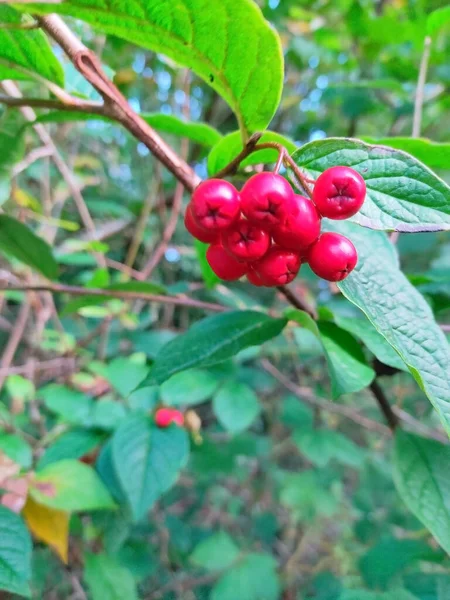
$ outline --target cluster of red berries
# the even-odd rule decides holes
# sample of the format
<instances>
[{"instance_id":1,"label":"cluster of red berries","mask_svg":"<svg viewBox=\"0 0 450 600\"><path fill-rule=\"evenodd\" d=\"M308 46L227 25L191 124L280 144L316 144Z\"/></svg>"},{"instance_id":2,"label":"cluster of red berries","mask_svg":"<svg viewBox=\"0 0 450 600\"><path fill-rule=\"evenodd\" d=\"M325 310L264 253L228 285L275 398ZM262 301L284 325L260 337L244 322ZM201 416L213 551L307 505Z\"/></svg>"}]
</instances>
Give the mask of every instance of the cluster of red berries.
<instances>
[{"instance_id":1,"label":"cluster of red berries","mask_svg":"<svg viewBox=\"0 0 450 600\"><path fill-rule=\"evenodd\" d=\"M158 409L155 413L154 417L154 421L157 427L162 428L166 428L173 424L174 424L180 427L184 426L184 416L182 412L176 409L168 407L163 407Z\"/></svg>"},{"instance_id":2,"label":"cluster of red berries","mask_svg":"<svg viewBox=\"0 0 450 600\"><path fill-rule=\"evenodd\" d=\"M311 199L295 194L286 179L275 173L265 172L254 175L245 184L240 192L230 183L224 180L212 179L202 182L195 190L185 215L185 227L196 239L210 244L206 256L213 271L223 280L232 281L246 275L249 282L256 286L277 286L289 283L295 278L303 262L307 262L315 274L328 281L341 281L353 270L357 262L356 249L350 240L337 233L321 233L321 217L340 220L351 217L360 209L365 199L366 189L364 179L353 169L346 167L333 167L322 173L315 183Z\"/></svg>"}]
</instances>

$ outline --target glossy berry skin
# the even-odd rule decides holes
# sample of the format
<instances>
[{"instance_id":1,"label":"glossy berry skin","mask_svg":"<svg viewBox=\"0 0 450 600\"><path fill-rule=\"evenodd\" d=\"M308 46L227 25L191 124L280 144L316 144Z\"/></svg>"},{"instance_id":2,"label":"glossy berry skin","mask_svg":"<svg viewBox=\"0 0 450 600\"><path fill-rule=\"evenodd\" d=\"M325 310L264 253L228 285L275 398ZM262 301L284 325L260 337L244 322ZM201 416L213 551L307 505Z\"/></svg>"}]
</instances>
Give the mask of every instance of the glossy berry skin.
<instances>
[{"instance_id":1,"label":"glossy berry skin","mask_svg":"<svg viewBox=\"0 0 450 600\"><path fill-rule=\"evenodd\" d=\"M188 232L195 238L202 242L207 243L213 243L219 240L220 234L216 231L206 230L198 226L194 219L192 215L192 209L190 203L186 209L184 220L185 227Z\"/></svg>"},{"instance_id":2,"label":"glossy berry skin","mask_svg":"<svg viewBox=\"0 0 450 600\"><path fill-rule=\"evenodd\" d=\"M231 226L238 217L240 212L240 201L239 194L235 187L230 183L224 180L218 179L210 179L200 183L194 191L191 202L191 209L193 217L198 226L206 230L221 231Z\"/></svg>"},{"instance_id":3,"label":"glossy berry skin","mask_svg":"<svg viewBox=\"0 0 450 600\"><path fill-rule=\"evenodd\" d=\"M313 192L313 200L319 212L322 216L337 220L346 219L356 214L364 203L366 192L366 185L364 180L359 173L348 167L338 166L326 170L319 176L315 184Z\"/></svg>"},{"instance_id":4,"label":"glossy berry skin","mask_svg":"<svg viewBox=\"0 0 450 600\"><path fill-rule=\"evenodd\" d=\"M246 182L241 191L241 207L242 211L249 221L255 224L263 227L269 230L278 225L282 224L288 215L295 208L294 193L291 187L285 178L277 174L267 172L263 172L253 176Z\"/></svg>"},{"instance_id":5,"label":"glossy berry skin","mask_svg":"<svg viewBox=\"0 0 450 600\"><path fill-rule=\"evenodd\" d=\"M206 253L206 258L214 273L221 279L227 281L233 281L238 279L247 273L248 269L247 264L238 261L227 252L221 244L213 244L208 249Z\"/></svg>"},{"instance_id":6,"label":"glossy berry skin","mask_svg":"<svg viewBox=\"0 0 450 600\"><path fill-rule=\"evenodd\" d=\"M356 250L352 242L344 236L337 233L324 233L312 247L308 253L307 260L313 272L318 276L326 280L335 282L344 280L355 267L358 259Z\"/></svg>"},{"instance_id":7,"label":"glossy berry skin","mask_svg":"<svg viewBox=\"0 0 450 600\"><path fill-rule=\"evenodd\" d=\"M272 247L263 258L254 265L254 269L265 286L275 286L288 284L295 278L299 271L301 264L301 258L297 253L278 247Z\"/></svg>"},{"instance_id":8,"label":"glossy berry skin","mask_svg":"<svg viewBox=\"0 0 450 600\"><path fill-rule=\"evenodd\" d=\"M263 281L259 275L255 270L251 269L250 269L247 274L247 278L248 282L257 287L263 287L264 285Z\"/></svg>"},{"instance_id":9,"label":"glossy berry skin","mask_svg":"<svg viewBox=\"0 0 450 600\"><path fill-rule=\"evenodd\" d=\"M222 234L222 243L226 250L235 258L240 261L252 261L257 260L263 257L270 247L271 241L270 235L267 230L244 219L239 219L236 223L229 228L226 232Z\"/></svg>"},{"instance_id":10,"label":"glossy berry skin","mask_svg":"<svg viewBox=\"0 0 450 600\"><path fill-rule=\"evenodd\" d=\"M309 199L296 194L295 199L296 209L292 213L288 215L284 223L274 228L272 235L275 242L284 248L298 252L303 252L317 240L320 234L321 222L321 218L314 204Z\"/></svg>"},{"instance_id":11,"label":"glossy berry skin","mask_svg":"<svg viewBox=\"0 0 450 600\"><path fill-rule=\"evenodd\" d=\"M183 414L179 411L175 409L171 408L161 408L156 411L154 418L155 423L158 427L162 428L166 428L173 424L180 426L180 427L184 425L184 418Z\"/></svg>"}]
</instances>

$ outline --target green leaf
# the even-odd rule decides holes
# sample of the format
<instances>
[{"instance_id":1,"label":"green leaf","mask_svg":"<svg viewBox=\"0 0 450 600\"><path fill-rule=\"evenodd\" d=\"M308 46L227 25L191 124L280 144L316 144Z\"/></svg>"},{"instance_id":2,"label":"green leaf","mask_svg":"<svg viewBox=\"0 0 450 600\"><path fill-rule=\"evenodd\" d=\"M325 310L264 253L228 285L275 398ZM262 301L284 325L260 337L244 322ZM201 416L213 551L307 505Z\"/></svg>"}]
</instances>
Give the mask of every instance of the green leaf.
<instances>
[{"instance_id":1,"label":"green leaf","mask_svg":"<svg viewBox=\"0 0 450 600\"><path fill-rule=\"evenodd\" d=\"M248 555L236 565L228 570L219 580L214 586L211 595L211 600L236 600L236 594L239 593L239 600L278 600L280 591L280 586L278 576L276 570L276 562L270 555L264 554L254 553Z\"/></svg>"},{"instance_id":2,"label":"green leaf","mask_svg":"<svg viewBox=\"0 0 450 600\"><path fill-rule=\"evenodd\" d=\"M226 135L213 147L208 156L207 166L209 176L212 176L223 168L228 164L240 153L243 148L242 138L239 131L235 131ZM244 168L251 165L276 162L278 155L277 149L265 149L253 153L242 162L240 168ZM290 155L298 148L293 141L280 134L269 131L263 134L258 143L275 142L282 144L287 150Z\"/></svg>"},{"instance_id":3,"label":"green leaf","mask_svg":"<svg viewBox=\"0 0 450 600\"><path fill-rule=\"evenodd\" d=\"M92 600L138 600L138 596L136 587L136 583L130 571L119 563L116 558L103 554L96 554L86 553L84 556L84 579L90 589Z\"/></svg>"},{"instance_id":4,"label":"green leaf","mask_svg":"<svg viewBox=\"0 0 450 600\"><path fill-rule=\"evenodd\" d=\"M10 65L20 67L45 78L64 87L63 69L53 53L47 37L41 30L27 30L0 28L0 64L6 60L6 66ZM0 23L13 24L19 24L28 19L12 8L1 4L0 9Z\"/></svg>"},{"instance_id":5,"label":"green leaf","mask_svg":"<svg viewBox=\"0 0 450 600\"><path fill-rule=\"evenodd\" d=\"M0 506L0 589L5 591L23 596L29 597L30 593L29 585L29 581L31 577L31 559L32 545L29 533L22 519L17 515L5 507Z\"/></svg>"},{"instance_id":6,"label":"green leaf","mask_svg":"<svg viewBox=\"0 0 450 600\"><path fill-rule=\"evenodd\" d=\"M367 365L362 351L355 339L333 323L326 321L315 322L307 313L294 309L288 309L285 313L287 317L313 333L321 343L326 358L331 381L333 398L337 398L343 394L356 392L368 386L375 376L374 370Z\"/></svg>"},{"instance_id":7,"label":"green leaf","mask_svg":"<svg viewBox=\"0 0 450 600\"><path fill-rule=\"evenodd\" d=\"M449 23L450 23L450 6L445 6L431 12L428 16L427 21L427 31L430 36L436 36L441 28Z\"/></svg>"},{"instance_id":8,"label":"green leaf","mask_svg":"<svg viewBox=\"0 0 450 600\"><path fill-rule=\"evenodd\" d=\"M340 595L338 600L417 600L419 599L405 590L398 589L382 593L372 592L364 590L351 590L345 591Z\"/></svg>"},{"instance_id":9,"label":"green leaf","mask_svg":"<svg viewBox=\"0 0 450 600\"><path fill-rule=\"evenodd\" d=\"M95 449L102 441L104 436L96 432L82 429L75 429L64 433L58 437L52 445L48 447L39 460L37 467L39 471L43 469L49 464L60 461L64 459L78 459Z\"/></svg>"},{"instance_id":10,"label":"green leaf","mask_svg":"<svg viewBox=\"0 0 450 600\"><path fill-rule=\"evenodd\" d=\"M221 134L214 128L205 123L197 123L179 118L173 115L168 115L161 113L145 113L140 115L144 120L156 130L165 133L188 139L203 146L210 148L219 142L222 138ZM105 116L79 112L55 111L51 111L39 116L35 121L29 124L30 126L36 123L63 122L92 121L97 120L113 122L113 120Z\"/></svg>"},{"instance_id":11,"label":"green leaf","mask_svg":"<svg viewBox=\"0 0 450 600\"><path fill-rule=\"evenodd\" d=\"M318 326L320 333L322 342L325 350L332 383L332 394L333 398L337 398L343 394L355 392L365 388L371 383L375 376L374 370L367 365L363 352L360 346L352 336L342 329L333 323L326 321L319 321Z\"/></svg>"},{"instance_id":12,"label":"green leaf","mask_svg":"<svg viewBox=\"0 0 450 600\"><path fill-rule=\"evenodd\" d=\"M342 138L330 138L312 142L303 146L294 153L293 158L298 166L308 171L311 176L316 177L331 166L341 165L351 167L360 173L365 180L367 188L366 201L353 220L366 227L374 229L407 232L450 230L450 187L419 161L404 152L383 146L372 146L358 140Z\"/></svg>"},{"instance_id":13,"label":"green leaf","mask_svg":"<svg viewBox=\"0 0 450 600\"><path fill-rule=\"evenodd\" d=\"M148 368L145 363L139 363L128 358L117 358L110 362L105 370L102 374L112 386L123 398L127 398L130 394L144 378L148 372Z\"/></svg>"},{"instance_id":14,"label":"green leaf","mask_svg":"<svg viewBox=\"0 0 450 600\"><path fill-rule=\"evenodd\" d=\"M234 311L208 317L196 323L185 333L178 336L163 347L156 357L153 367L145 380L138 387L144 387L162 383L176 373L196 366L211 366L229 359L245 348L261 344L278 335L287 323L286 319L274 319L262 313L251 311Z\"/></svg>"},{"instance_id":15,"label":"green leaf","mask_svg":"<svg viewBox=\"0 0 450 600\"><path fill-rule=\"evenodd\" d=\"M93 469L87 465L76 460L66 459L48 465L41 470L37 472L31 488L31 493L34 499L39 503L52 508L70 512L75 511L88 511L114 508L115 506L110 495Z\"/></svg>"},{"instance_id":16,"label":"green leaf","mask_svg":"<svg viewBox=\"0 0 450 600\"><path fill-rule=\"evenodd\" d=\"M94 403L91 418L91 426L100 429L108 431L116 429L127 415L127 412L123 404L113 400L102 399Z\"/></svg>"},{"instance_id":17,"label":"green leaf","mask_svg":"<svg viewBox=\"0 0 450 600\"><path fill-rule=\"evenodd\" d=\"M228 103L235 114L244 137L250 132L266 128L279 104L284 72L281 45L278 35L263 18L260 10L252 0L210 0L206 8L203 0L179 0L178 4L168 3L161 4L160 0L137 0L132 5L126 0L121 0L105 8L104 0L93 0L87 5L81 0L67 0L63 3L50 5L40 4L27 5L27 10L47 13L56 12L72 16L93 24L95 28L167 56L183 66L189 67L215 89Z\"/></svg>"},{"instance_id":18,"label":"green leaf","mask_svg":"<svg viewBox=\"0 0 450 600\"><path fill-rule=\"evenodd\" d=\"M396 434L393 458L394 470L394 480L399 494L411 512L426 526L446 552L450 555L450 498L448 480L448 466L450 458L450 446L444 446L438 442L403 432L399 430Z\"/></svg>"},{"instance_id":19,"label":"green leaf","mask_svg":"<svg viewBox=\"0 0 450 600\"><path fill-rule=\"evenodd\" d=\"M181 470L187 462L189 451L189 443L186 431L176 426L172 426L166 429L160 429L152 426L150 419L137 414L129 418L117 429L112 439L112 456L115 469L123 491L136 521L142 518L157 499L175 483Z\"/></svg>"},{"instance_id":20,"label":"green leaf","mask_svg":"<svg viewBox=\"0 0 450 600\"><path fill-rule=\"evenodd\" d=\"M375 356L381 362L396 369L407 371L407 367L398 354L386 340L365 317L361 318L351 317L342 317L338 315L334 315L334 319L338 326L354 335L361 340L364 344Z\"/></svg>"},{"instance_id":21,"label":"green leaf","mask_svg":"<svg viewBox=\"0 0 450 600\"><path fill-rule=\"evenodd\" d=\"M386 589L393 578L398 574L418 561L441 562L445 556L443 553L434 551L426 542L419 540L398 540L392 537L386 537L370 548L360 561L360 568L364 579L368 586L374 589Z\"/></svg>"},{"instance_id":22,"label":"green leaf","mask_svg":"<svg viewBox=\"0 0 450 600\"><path fill-rule=\"evenodd\" d=\"M324 487L322 482L318 480L317 471L305 471L300 474L288 474L285 478L280 493L280 499L281 503L290 509L295 520L302 521L310 521L318 515L326 517L332 516L338 510L338 497L334 490L332 493Z\"/></svg>"},{"instance_id":23,"label":"green leaf","mask_svg":"<svg viewBox=\"0 0 450 600\"><path fill-rule=\"evenodd\" d=\"M294 430L293 438L300 451L314 464L323 468L333 459L340 463L353 467L359 467L364 459L365 453L362 448L358 447L353 441L336 431L326 429Z\"/></svg>"},{"instance_id":24,"label":"green leaf","mask_svg":"<svg viewBox=\"0 0 450 600\"><path fill-rule=\"evenodd\" d=\"M404 151L413 156L418 160L431 169L447 169L450 162L450 143L440 143L424 138L399 137L377 138L372 138L364 137L363 140L368 143L385 146Z\"/></svg>"},{"instance_id":25,"label":"green leaf","mask_svg":"<svg viewBox=\"0 0 450 600\"><path fill-rule=\"evenodd\" d=\"M212 372L196 369L190 369L179 373L173 376L162 384L160 391L161 399L165 404L173 406L185 405L188 406L199 404L212 397L219 384L218 378Z\"/></svg>"},{"instance_id":26,"label":"green leaf","mask_svg":"<svg viewBox=\"0 0 450 600\"><path fill-rule=\"evenodd\" d=\"M228 431L235 434L241 432L250 427L261 411L261 407L257 397L250 387L242 383L234 381L229 381L218 391L213 400L213 407L215 415L223 427Z\"/></svg>"},{"instance_id":27,"label":"green leaf","mask_svg":"<svg viewBox=\"0 0 450 600\"><path fill-rule=\"evenodd\" d=\"M0 450L15 462L28 470L32 464L32 449L27 442L17 435L0 432Z\"/></svg>"},{"instance_id":28,"label":"green leaf","mask_svg":"<svg viewBox=\"0 0 450 600\"><path fill-rule=\"evenodd\" d=\"M0 249L11 255L25 264L40 272L49 279L56 279L58 274L58 266L53 256L51 248L44 240L37 236L27 227L15 219L4 214L0 214Z\"/></svg>"},{"instance_id":29,"label":"green leaf","mask_svg":"<svg viewBox=\"0 0 450 600\"><path fill-rule=\"evenodd\" d=\"M91 411L93 407L93 399L81 392L60 384L50 384L38 391L39 397L43 399L45 406L51 411L58 415L66 422L76 424L86 424L89 422Z\"/></svg>"},{"instance_id":30,"label":"green leaf","mask_svg":"<svg viewBox=\"0 0 450 600\"><path fill-rule=\"evenodd\" d=\"M203 243L198 240L194 240L194 248L196 253L196 257L198 262L203 280L207 289L213 289L221 280L214 272L210 266L206 258L206 253L209 246L208 244Z\"/></svg>"},{"instance_id":31,"label":"green leaf","mask_svg":"<svg viewBox=\"0 0 450 600\"><path fill-rule=\"evenodd\" d=\"M233 540L226 532L221 531L214 534L198 544L190 556L190 561L197 566L212 571L220 571L230 568L239 555L239 549L236 545Z\"/></svg>"},{"instance_id":32,"label":"green leaf","mask_svg":"<svg viewBox=\"0 0 450 600\"><path fill-rule=\"evenodd\" d=\"M421 295L410 283L398 267L398 259L394 248L385 234L360 228L350 224L342 224L333 227L351 238L357 249L359 257L358 265L348 278L338 285L345 296L365 313L369 320L398 353L435 408L447 432L450 432L450 356L448 342L434 319L431 309Z\"/></svg>"}]
</instances>

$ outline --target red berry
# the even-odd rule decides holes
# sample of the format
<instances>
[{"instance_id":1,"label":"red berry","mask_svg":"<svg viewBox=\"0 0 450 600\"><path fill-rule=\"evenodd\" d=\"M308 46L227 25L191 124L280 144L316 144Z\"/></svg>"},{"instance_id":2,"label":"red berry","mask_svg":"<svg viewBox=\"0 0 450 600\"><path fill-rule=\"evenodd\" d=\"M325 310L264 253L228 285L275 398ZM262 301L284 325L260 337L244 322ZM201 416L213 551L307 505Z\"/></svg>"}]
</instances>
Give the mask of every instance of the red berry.
<instances>
[{"instance_id":1,"label":"red berry","mask_svg":"<svg viewBox=\"0 0 450 600\"><path fill-rule=\"evenodd\" d=\"M219 233L215 231L210 230L206 230L198 226L194 219L192 215L192 208L189 203L186 210L184 219L184 223L187 231L195 238L205 243L212 243L217 241L219 237Z\"/></svg>"},{"instance_id":2,"label":"red berry","mask_svg":"<svg viewBox=\"0 0 450 600\"><path fill-rule=\"evenodd\" d=\"M155 423L158 427L163 428L167 428L173 423L179 426L183 426L184 422L184 415L179 411L175 409L171 408L161 408L156 411L154 418Z\"/></svg>"},{"instance_id":3,"label":"red berry","mask_svg":"<svg viewBox=\"0 0 450 600\"><path fill-rule=\"evenodd\" d=\"M279 247L272 247L263 258L254 265L254 269L259 276L264 285L269 286L274 286L283 285L291 282L296 277L301 265L301 259L299 255L291 251L283 249Z\"/></svg>"},{"instance_id":4,"label":"red berry","mask_svg":"<svg viewBox=\"0 0 450 600\"><path fill-rule=\"evenodd\" d=\"M264 286L264 282L262 280L260 276L255 270L251 269L250 269L247 274L247 278L248 282L257 287L261 287Z\"/></svg>"},{"instance_id":5,"label":"red berry","mask_svg":"<svg viewBox=\"0 0 450 600\"><path fill-rule=\"evenodd\" d=\"M294 208L295 204L294 199L294 193L287 180L277 174L267 172L263 172L253 176L246 182L241 191L241 207L244 214L251 222L269 229L284 222L285 219Z\"/></svg>"},{"instance_id":6,"label":"red berry","mask_svg":"<svg viewBox=\"0 0 450 600\"><path fill-rule=\"evenodd\" d=\"M248 267L245 263L239 262L227 252L221 244L213 244L208 249L206 253L206 257L209 264L216 275L220 278L226 281L232 281L238 279L247 273Z\"/></svg>"},{"instance_id":7,"label":"red berry","mask_svg":"<svg viewBox=\"0 0 450 600\"><path fill-rule=\"evenodd\" d=\"M235 258L242 261L252 261L262 258L269 248L271 241L269 233L264 229L251 223L245 219L241 218L228 230L222 234L222 242L226 250Z\"/></svg>"},{"instance_id":8,"label":"red berry","mask_svg":"<svg viewBox=\"0 0 450 600\"><path fill-rule=\"evenodd\" d=\"M192 198L191 205L192 215L198 226L204 229L217 231L227 229L238 218L240 211L240 202L239 195L235 187L227 181L219 179L210 179L201 183L194 191Z\"/></svg>"},{"instance_id":9,"label":"red berry","mask_svg":"<svg viewBox=\"0 0 450 600\"><path fill-rule=\"evenodd\" d=\"M346 278L356 265L358 259L356 250L352 242L344 236L337 233L324 233L312 247L308 254L307 259L312 270L315 274L324 279L330 281L340 281Z\"/></svg>"},{"instance_id":10,"label":"red berry","mask_svg":"<svg viewBox=\"0 0 450 600\"><path fill-rule=\"evenodd\" d=\"M346 219L357 213L363 204L366 193L366 185L364 180L359 173L348 167L338 166L326 170L319 176L315 184L313 192L313 200L318 210L322 216L337 220Z\"/></svg>"},{"instance_id":11,"label":"red berry","mask_svg":"<svg viewBox=\"0 0 450 600\"><path fill-rule=\"evenodd\" d=\"M284 248L300 252L306 250L320 236L321 218L314 204L308 199L296 194L295 198L297 210L287 216L286 221L282 224L274 228L273 234L273 238L275 242Z\"/></svg>"}]
</instances>

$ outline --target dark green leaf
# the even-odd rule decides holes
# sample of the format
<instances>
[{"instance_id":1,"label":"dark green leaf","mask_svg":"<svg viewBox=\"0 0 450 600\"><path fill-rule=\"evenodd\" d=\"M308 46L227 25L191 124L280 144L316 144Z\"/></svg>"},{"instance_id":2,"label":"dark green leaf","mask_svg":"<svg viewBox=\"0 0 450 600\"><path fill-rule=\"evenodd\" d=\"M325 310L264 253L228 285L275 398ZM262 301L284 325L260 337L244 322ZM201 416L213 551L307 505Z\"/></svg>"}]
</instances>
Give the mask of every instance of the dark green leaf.
<instances>
[{"instance_id":1,"label":"dark green leaf","mask_svg":"<svg viewBox=\"0 0 450 600\"><path fill-rule=\"evenodd\" d=\"M229 359L245 348L261 344L279 334L287 323L286 319L274 319L262 313L250 311L238 311L225 313L208 317L194 324L189 331L179 336L164 346L158 354L147 378L141 383L140 387L150 386L155 384L160 384L176 373L197 366L211 366Z\"/></svg>"},{"instance_id":2,"label":"dark green leaf","mask_svg":"<svg viewBox=\"0 0 450 600\"><path fill-rule=\"evenodd\" d=\"M40 272L49 279L56 279L58 274L58 266L53 256L51 248L44 240L37 236L27 227L15 219L4 214L0 215L0 249L27 265Z\"/></svg>"},{"instance_id":3,"label":"dark green leaf","mask_svg":"<svg viewBox=\"0 0 450 600\"><path fill-rule=\"evenodd\" d=\"M178 477L180 471L187 462L189 451L189 444L187 434L183 429L173 426L167 429L160 429L152 426L151 420L141 415L129 417L116 431L112 440L112 454L114 466L123 491L131 508L135 521L141 519L158 498L174 484Z\"/></svg>"},{"instance_id":4,"label":"dark green leaf","mask_svg":"<svg viewBox=\"0 0 450 600\"><path fill-rule=\"evenodd\" d=\"M78 424L88 424L93 404L93 400L80 391L58 384L50 384L39 390L39 395L43 400L46 407L51 411L56 414L69 423Z\"/></svg>"},{"instance_id":5,"label":"dark green leaf","mask_svg":"<svg viewBox=\"0 0 450 600\"><path fill-rule=\"evenodd\" d=\"M0 65L5 61L7 66L16 66L41 76L63 87L64 83L63 70L54 55L46 35L41 30L26 30L0 28ZM30 22L29 18L23 17L19 12L3 4L0 7L0 23L13 24L20 24L24 20Z\"/></svg>"},{"instance_id":6,"label":"dark green leaf","mask_svg":"<svg viewBox=\"0 0 450 600\"><path fill-rule=\"evenodd\" d=\"M93 24L98 29L168 56L181 65L189 67L215 89L229 104L236 115L240 128L245 136L249 132L263 129L267 126L279 104L283 78L283 61L280 41L277 34L263 18L259 9L252 0L210 0L206 10L203 0L182 0L175 5L170 3L161 4L160 0L139 0L132 5L126 0L109 5L106 11L102 0L92 0L88 6L80 0L67 0L63 3L48 5L26 5L29 12L57 12L75 17Z\"/></svg>"},{"instance_id":7,"label":"dark green leaf","mask_svg":"<svg viewBox=\"0 0 450 600\"><path fill-rule=\"evenodd\" d=\"M87 454L99 446L103 439L103 435L97 433L92 431L80 429L75 429L62 434L51 446L49 446L39 460L37 467L40 470L52 463L65 459L77 459Z\"/></svg>"},{"instance_id":8,"label":"dark green leaf","mask_svg":"<svg viewBox=\"0 0 450 600\"><path fill-rule=\"evenodd\" d=\"M358 140L342 138L330 138L309 143L297 150L293 156L298 166L308 171L311 176L316 177L331 166L342 165L352 167L364 177L367 188L366 199L361 211L352 219L360 224L373 229L413 232L450 230L450 187L423 164L405 152L382 146L372 146Z\"/></svg>"},{"instance_id":9,"label":"dark green leaf","mask_svg":"<svg viewBox=\"0 0 450 600\"><path fill-rule=\"evenodd\" d=\"M348 278L338 285L345 296L365 313L369 320L398 353L435 408L446 430L450 433L450 356L448 343L444 335L435 321L430 308L422 296L410 283L400 270L394 247L383 233L363 229L356 226L340 224L337 229L351 238L357 249L359 257L358 265Z\"/></svg>"},{"instance_id":10,"label":"dark green leaf","mask_svg":"<svg viewBox=\"0 0 450 600\"><path fill-rule=\"evenodd\" d=\"M119 563L116 558L103 554L95 554L87 553L84 557L85 567L84 574L84 578L90 590L92 596L92 600L138 600L136 584L130 571Z\"/></svg>"},{"instance_id":11,"label":"dark green leaf","mask_svg":"<svg viewBox=\"0 0 450 600\"><path fill-rule=\"evenodd\" d=\"M0 505L0 589L9 592L23 596L29 596L30 592L29 587L29 581L31 577L31 557L32 545L29 533L24 523L20 517L8 509Z\"/></svg>"},{"instance_id":12,"label":"dark green leaf","mask_svg":"<svg viewBox=\"0 0 450 600\"><path fill-rule=\"evenodd\" d=\"M239 433L250 427L261 411L261 407L257 397L250 387L242 383L234 381L228 381L218 392L215 396L213 402L214 413L221 424L224 428L234 434Z\"/></svg>"},{"instance_id":13,"label":"dark green leaf","mask_svg":"<svg viewBox=\"0 0 450 600\"><path fill-rule=\"evenodd\" d=\"M442 445L438 442L403 432L399 430L396 435L394 451L394 480L398 491L401 497L411 511L430 531L446 552L450 554L450 494L449 489L448 466L450 459L450 447Z\"/></svg>"}]
</instances>

